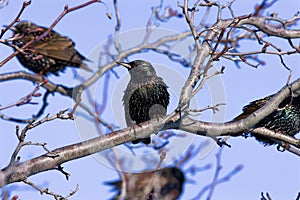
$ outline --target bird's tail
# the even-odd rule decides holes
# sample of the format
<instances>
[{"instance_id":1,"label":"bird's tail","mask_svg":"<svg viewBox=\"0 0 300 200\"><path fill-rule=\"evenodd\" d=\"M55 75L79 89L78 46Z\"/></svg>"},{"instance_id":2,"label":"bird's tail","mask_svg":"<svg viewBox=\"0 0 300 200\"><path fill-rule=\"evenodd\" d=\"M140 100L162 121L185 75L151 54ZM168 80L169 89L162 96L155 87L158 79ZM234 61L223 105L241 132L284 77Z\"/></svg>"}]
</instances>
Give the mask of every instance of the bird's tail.
<instances>
[{"instance_id":1,"label":"bird's tail","mask_svg":"<svg viewBox=\"0 0 300 200\"><path fill-rule=\"evenodd\" d=\"M86 64L82 62L80 66L80 68L81 68L87 71L92 72L94 71L86 65Z\"/></svg>"}]
</instances>

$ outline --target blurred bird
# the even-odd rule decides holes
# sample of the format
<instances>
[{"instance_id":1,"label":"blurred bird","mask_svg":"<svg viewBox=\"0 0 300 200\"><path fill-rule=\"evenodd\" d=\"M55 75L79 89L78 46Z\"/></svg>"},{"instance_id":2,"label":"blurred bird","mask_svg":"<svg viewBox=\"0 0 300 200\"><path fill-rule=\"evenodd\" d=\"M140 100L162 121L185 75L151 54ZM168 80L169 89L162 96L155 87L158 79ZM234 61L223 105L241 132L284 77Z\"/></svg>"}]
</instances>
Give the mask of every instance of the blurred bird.
<instances>
[{"instance_id":1,"label":"blurred bird","mask_svg":"<svg viewBox=\"0 0 300 200\"><path fill-rule=\"evenodd\" d=\"M126 184L126 188L124 200L174 200L178 199L181 194L183 190L183 185L185 181L184 174L179 168L172 167L170 168L164 168L159 170L140 173L124 173ZM105 183L114 186L113 190L117 190L119 192L113 198L112 200L120 200L122 191L122 180L118 181Z\"/></svg>"},{"instance_id":2,"label":"blurred bird","mask_svg":"<svg viewBox=\"0 0 300 200\"><path fill-rule=\"evenodd\" d=\"M272 130L279 134L283 134L288 135L294 137L300 130L300 95L296 96L290 96L280 103L279 108L263 119L254 126L255 128L262 127ZM241 120L247 117L251 114L265 105L274 95L271 95L261 99L252 102L248 105L243 108L243 113L236 117L233 121ZM277 144L272 140L263 136L251 134L253 136L260 142L266 146Z\"/></svg>"},{"instance_id":3,"label":"blurred bird","mask_svg":"<svg viewBox=\"0 0 300 200\"><path fill-rule=\"evenodd\" d=\"M169 103L169 93L167 89L169 87L164 83L163 79L157 76L155 70L151 64L151 63L141 60L136 60L129 63L121 62L116 62L119 64L127 68L130 74L131 78L128 84L123 97L125 116L127 126L131 126L134 120L138 124L149 120L155 117L160 116L165 116L167 112L167 107ZM151 137L139 139L132 141L133 145L142 142L145 144L151 144Z\"/></svg>"},{"instance_id":4,"label":"blurred bird","mask_svg":"<svg viewBox=\"0 0 300 200\"><path fill-rule=\"evenodd\" d=\"M26 48L21 52L19 52L16 56L21 64L26 68L36 73L40 73L46 76L51 73L57 76L59 72L63 72L67 66L78 68L82 68L88 71L93 71L85 65L83 62L86 58L82 55L74 48L75 44L71 39L65 36L62 36L58 33L52 30L49 34L40 40L33 43ZM28 21L22 21L15 26L10 28L14 33L14 37L17 38L11 42L19 48L22 48L25 44L39 36L43 34L48 28L42 27Z\"/></svg>"}]
</instances>

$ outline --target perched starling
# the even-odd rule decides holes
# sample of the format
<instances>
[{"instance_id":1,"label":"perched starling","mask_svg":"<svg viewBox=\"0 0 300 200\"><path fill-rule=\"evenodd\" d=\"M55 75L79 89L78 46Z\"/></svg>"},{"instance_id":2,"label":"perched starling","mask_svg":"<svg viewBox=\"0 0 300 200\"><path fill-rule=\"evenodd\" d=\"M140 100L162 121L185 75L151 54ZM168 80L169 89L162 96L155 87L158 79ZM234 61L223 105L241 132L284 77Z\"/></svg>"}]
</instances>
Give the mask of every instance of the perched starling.
<instances>
[{"instance_id":1,"label":"perched starling","mask_svg":"<svg viewBox=\"0 0 300 200\"><path fill-rule=\"evenodd\" d=\"M293 137L296 134L300 131L300 95L296 96L291 95L283 101L276 110L256 124L255 128L259 127L263 127L276 132L280 134L285 134ZM273 94L262 99L257 100L252 102L248 105L243 108L243 113L236 117L233 121L235 121L243 119L262 107L273 97ZM276 143L270 139L263 136L253 134L254 137L260 142L266 146L273 145Z\"/></svg>"},{"instance_id":2,"label":"perched starling","mask_svg":"<svg viewBox=\"0 0 300 200\"><path fill-rule=\"evenodd\" d=\"M159 170L140 173L123 173L126 181L126 188L124 200L138 200L142 199L149 200L174 200L178 199L183 189L183 185L185 181L184 174L179 168L172 167L170 168L164 168ZM119 191L114 198L113 196L113 200L121 200L122 184L122 180L119 181L106 183L115 187L113 189Z\"/></svg>"},{"instance_id":3,"label":"perched starling","mask_svg":"<svg viewBox=\"0 0 300 200\"><path fill-rule=\"evenodd\" d=\"M127 126L131 126L134 120L138 124L149 120L155 117L160 116L165 116L167 112L167 107L169 103L169 94L167 89L167 85L164 83L163 79L157 76L155 70L152 65L148 62L141 60L136 60L129 63L119 62L117 63L127 68L130 74L131 78L125 91L123 99L125 114L126 122ZM136 144L141 141L145 144L151 144L151 137L146 138L138 139L131 143Z\"/></svg>"},{"instance_id":4,"label":"perched starling","mask_svg":"<svg viewBox=\"0 0 300 200\"><path fill-rule=\"evenodd\" d=\"M91 71L83 62L86 58L74 49L75 44L70 38L63 36L52 30L48 35L40 40L35 42L30 45L25 49L17 54L17 57L20 63L26 68L36 73L40 73L44 75L51 73L57 76L59 72L63 72L67 66L78 68L82 68L86 70ZM48 28L38 26L28 21L22 21L15 26L10 29L14 32L14 35L17 39L12 42L15 45L20 48L30 41L43 34Z\"/></svg>"}]
</instances>

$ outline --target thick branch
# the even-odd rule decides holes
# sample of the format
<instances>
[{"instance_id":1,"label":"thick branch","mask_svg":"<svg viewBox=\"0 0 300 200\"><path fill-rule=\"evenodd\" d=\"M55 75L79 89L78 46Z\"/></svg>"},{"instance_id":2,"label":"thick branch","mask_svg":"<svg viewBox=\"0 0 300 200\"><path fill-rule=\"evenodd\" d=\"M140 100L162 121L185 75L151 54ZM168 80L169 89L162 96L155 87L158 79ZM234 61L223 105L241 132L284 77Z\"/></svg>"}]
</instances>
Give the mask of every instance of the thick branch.
<instances>
[{"instance_id":1,"label":"thick branch","mask_svg":"<svg viewBox=\"0 0 300 200\"><path fill-rule=\"evenodd\" d=\"M16 72L12 72L1 74L0 75L0 82L8 81L18 79L22 79L31 81L37 83L37 84L43 82L43 77L38 75L29 73L24 71L20 71ZM43 84L43 87L49 91L51 92L55 92L53 91L60 93L61 95L70 96L66 88L60 87L62 86L57 85L50 81L46 82L48 83Z\"/></svg>"},{"instance_id":2,"label":"thick branch","mask_svg":"<svg viewBox=\"0 0 300 200\"><path fill-rule=\"evenodd\" d=\"M19 164L9 166L1 170L0 175L0 184L2 187L8 184L24 180L28 177L43 171L54 169L63 163L89 155L136 139L146 137L153 133L163 129L178 129L199 135L216 137L214 136L236 135L245 130L250 128L272 112L282 101L290 95L290 90L295 91L300 89L300 78L289 86L283 88L263 107L244 119L236 122L222 123L210 123L193 120L187 116L181 117L181 113L174 113L169 116L163 118L150 120L135 127L134 129L130 127L102 136L82 142L64 147L53 150L51 153L58 156L54 157L46 154L24 162ZM293 142L295 146L299 147L299 140L294 141L289 138L289 142ZM284 139L284 137L280 137L279 139ZM266 134L270 134L268 130ZM262 131L259 133L263 134Z\"/></svg>"},{"instance_id":3,"label":"thick branch","mask_svg":"<svg viewBox=\"0 0 300 200\"><path fill-rule=\"evenodd\" d=\"M271 36L274 36L282 38L288 38L286 39L293 38L300 38L300 30L286 29L288 28L282 27L272 26L272 24L266 22L266 19L268 18L262 17L251 17L249 18L244 20L243 19L239 25L247 24L248 25L252 25L259 29L261 31Z\"/></svg>"},{"instance_id":4,"label":"thick branch","mask_svg":"<svg viewBox=\"0 0 300 200\"><path fill-rule=\"evenodd\" d=\"M248 130L264 118L270 114L276 109L277 109L279 105L283 100L289 96L291 92L294 92L300 89L300 79L298 79L291 84L283 88L266 104L260 109L256 111L250 115L246 118L235 122L221 123L210 123L194 120L190 118L184 118L181 125L180 129L191 133L195 133L199 135L205 135L213 137L229 135L233 135L237 136L242 131ZM297 143L294 144L297 145Z\"/></svg>"},{"instance_id":5,"label":"thick branch","mask_svg":"<svg viewBox=\"0 0 300 200\"><path fill-rule=\"evenodd\" d=\"M180 100L179 108L180 108L187 104L192 93L194 87L200 79L200 70L204 63L205 59L209 57L210 50L210 46L211 42L224 27L228 27L232 26L236 27L240 27L244 25L253 25L261 31L268 35L274 36L282 38L300 38L300 30L290 30L283 27L279 28L274 26L266 21L271 19L263 17L254 17L247 16L238 18L235 19L221 20L216 23L208 32L204 39L204 41L201 46L197 51L197 54L190 74L182 90Z\"/></svg>"}]
</instances>

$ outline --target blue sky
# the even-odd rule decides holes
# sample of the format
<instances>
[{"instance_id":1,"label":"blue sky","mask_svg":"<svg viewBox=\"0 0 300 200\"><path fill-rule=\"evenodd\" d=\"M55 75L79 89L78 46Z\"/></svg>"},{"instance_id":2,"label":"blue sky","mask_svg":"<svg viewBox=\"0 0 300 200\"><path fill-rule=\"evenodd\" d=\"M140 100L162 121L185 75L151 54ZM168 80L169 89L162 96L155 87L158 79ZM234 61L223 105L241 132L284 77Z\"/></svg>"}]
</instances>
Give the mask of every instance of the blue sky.
<instances>
[{"instance_id":1,"label":"blue sky","mask_svg":"<svg viewBox=\"0 0 300 200\"><path fill-rule=\"evenodd\" d=\"M259 199L261 192L269 192L274 199L295 199L300 187L299 158L287 152L278 152L275 147L266 148L259 144L252 138L245 139L239 137L228 140L232 147L224 150L222 156L222 166L221 177L225 175L238 165L243 164L243 169L228 182L224 183L216 188L213 199ZM285 84L289 73L280 63L279 57L274 56L262 56L266 64L257 69L241 64L241 68L237 68L234 64L223 59L215 66L226 66L225 72L217 86L224 94L221 99L226 101L226 106L222 108L222 116L216 120L229 121L241 112L243 106L252 101L276 92ZM67 194L79 184L79 190L72 199L85 199L89 198L106 199L112 195L107 186L103 185L104 181L114 180L118 177L117 172L102 161L101 153L63 164L64 169L71 174L70 180L66 181L64 176L56 171L49 171L30 177L29 180L39 185L61 194ZM76 44L76 48L83 54L94 60L96 56L97 49L102 48L108 37L113 34L116 19L109 20L105 14L107 10L103 4L94 4L67 15L56 25L55 30L64 35L68 35ZM91 134L82 133L80 121L61 121L57 120L34 129L28 133L27 140L39 142L47 142L49 150L78 142L84 137L93 137L94 130L93 123L85 124L84 128L88 128ZM137 1L129 0L119 2L122 20L121 36L124 47L136 42L151 13L151 6L156 5L160 1ZM129 60L144 59L153 63L160 76L164 78L170 88L172 96L169 112L176 107L176 99L180 90L180 84L189 71L170 61L164 56L151 53L130 56ZM70 7L86 1L34 1L25 11L21 18L32 21L40 25L49 26L63 10L66 3ZM193 165L201 167L210 162L213 166L211 170L199 173L195 176L187 176L196 183L185 183L185 191L181 199L189 199L195 196L199 190L212 181L215 164L215 157L218 147L216 146L207 153L202 152L183 167L186 169ZM117 111L122 110L121 97L129 77L125 69L115 68L120 80L111 74L110 91L106 110L102 117L117 122L120 127L125 126L121 116ZM0 120L0 145L1 149L0 160L1 168L7 165L11 154L17 144L15 133L16 123ZM16 101L33 89L33 84L22 80L1 83L0 90L0 104L4 105ZM278 1L267 13L277 12L280 18L289 19L299 10L300 4L298 0ZM0 16L0 24L5 25L10 23L14 18L22 5L22 1L10 1L8 6L1 9ZM24 190L24 184L12 184L12 194L20 195L20 199L53 199L46 195L41 196L37 191L28 187ZM72 101L59 95L49 97L50 104L46 112L52 114L72 106ZM252 13L254 6L261 1L248 1L238 0L232 5L236 15L243 15ZM182 17L181 19L172 19L167 23L160 26L166 34L189 29ZM39 107L28 105L16 108L12 108L4 112L8 115L24 117L28 117L37 111ZM215 94L210 91L211 85L207 85L194 101L195 106L205 107L210 103ZM300 76L299 65L299 55L292 55L285 58L285 62L293 71L292 81ZM43 154L43 150L38 147L26 147L21 151L22 161ZM68 85L74 84L72 69L58 77L50 76L51 81ZM11 72L24 69L15 58L0 68L0 73ZM103 80L99 80L92 88L97 101L101 102ZM13 51L9 47L3 46L0 49L1 61ZM246 51L258 47L246 41L242 48ZM202 137L193 137L194 143L201 146L206 139ZM212 116L209 112L199 116L201 120L210 121ZM180 11L175 1L165 1L164 5L170 5L175 9ZM279 40L277 44L285 49L289 48L284 40ZM109 12L113 12L113 7L111 1L105 1ZM174 149L181 142L179 138L174 138ZM212 24L215 18L211 15L210 19ZM5 38L9 37L11 33L6 33ZM300 29L298 24L292 28ZM269 41L276 41L271 36ZM119 148L126 153L126 148ZM165 164L171 164L171 159ZM114 115L109 114L113 109ZM229 16L227 10L224 15ZM21 129L25 125L20 123ZM13 190L16 185L19 189ZM294 43L298 45L299 40Z\"/></svg>"}]
</instances>

